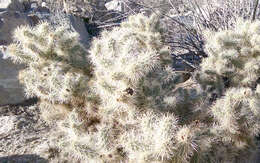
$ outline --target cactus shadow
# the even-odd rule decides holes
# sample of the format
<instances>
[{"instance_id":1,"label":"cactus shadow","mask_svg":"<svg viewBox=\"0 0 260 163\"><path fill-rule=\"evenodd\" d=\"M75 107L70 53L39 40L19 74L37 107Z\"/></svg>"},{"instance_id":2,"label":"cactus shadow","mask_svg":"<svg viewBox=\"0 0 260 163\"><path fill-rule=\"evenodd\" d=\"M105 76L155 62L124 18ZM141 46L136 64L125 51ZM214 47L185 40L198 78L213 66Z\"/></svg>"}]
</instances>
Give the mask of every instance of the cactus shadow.
<instances>
[{"instance_id":1,"label":"cactus shadow","mask_svg":"<svg viewBox=\"0 0 260 163\"><path fill-rule=\"evenodd\" d=\"M0 163L49 163L49 161L37 155L33 154L26 154L24 155L12 155L8 156L0 157Z\"/></svg>"}]
</instances>

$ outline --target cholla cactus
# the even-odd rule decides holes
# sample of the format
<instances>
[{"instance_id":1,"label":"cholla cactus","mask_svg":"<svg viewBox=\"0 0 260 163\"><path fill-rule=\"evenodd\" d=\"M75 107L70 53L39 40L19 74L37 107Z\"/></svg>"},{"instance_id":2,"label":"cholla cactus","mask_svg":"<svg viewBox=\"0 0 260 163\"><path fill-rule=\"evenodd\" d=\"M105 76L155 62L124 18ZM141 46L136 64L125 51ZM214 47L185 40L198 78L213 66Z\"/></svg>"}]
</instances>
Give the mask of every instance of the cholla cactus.
<instances>
[{"instance_id":1,"label":"cholla cactus","mask_svg":"<svg viewBox=\"0 0 260 163\"><path fill-rule=\"evenodd\" d=\"M52 28L46 21L33 28L26 26L22 26L16 29L14 33L14 38L16 42L8 46L7 53L14 62L23 63L27 65L27 68L19 74L21 82L24 83L26 95L30 97L32 96L36 96L54 103L68 103L75 97L83 96L84 92L88 90L86 83L90 81L91 77L91 69L90 64L87 60L86 56L87 52L78 42L78 34L71 31L67 31L65 27L60 27L56 29Z\"/></svg>"},{"instance_id":2,"label":"cholla cactus","mask_svg":"<svg viewBox=\"0 0 260 163\"><path fill-rule=\"evenodd\" d=\"M203 60L201 66L203 79L202 85L207 85L212 84L217 88L219 93L223 92L225 87L246 87L255 88L260 75L259 66L259 30L260 22L256 22L252 23L249 21L243 22L239 20L234 30L230 30L222 31L216 34L213 34L209 32L206 32L206 40L207 38L206 50L209 56Z\"/></svg>"},{"instance_id":3,"label":"cholla cactus","mask_svg":"<svg viewBox=\"0 0 260 163\"><path fill-rule=\"evenodd\" d=\"M26 27L21 27L16 30L15 35L17 43L13 44L8 47L9 54L14 61L24 63L28 66L21 74L21 79L25 86L28 96L38 96L42 101L40 105L43 115L47 120L56 121L59 130L55 130L58 136L56 143L61 151L70 158L92 163L113 162L151 162L172 163L234 162L241 157L249 154L256 144L254 137L259 133L259 109L260 86L256 87L257 81L255 76L245 72L256 72L256 68L244 70L247 64L257 58L257 46L251 38L247 37L251 31L238 32L234 36L246 39L240 44L235 44L239 41L228 41L234 44L227 44L223 38L214 43L208 42L209 58L203 61L202 70L198 78L204 89L209 85L218 88L219 95L225 95L209 107L201 103L206 101L196 89L190 88L185 88L181 74L175 73L171 67L171 56L163 43L162 30L157 16L146 17L140 14L133 16L111 31L104 31L99 38L95 38L88 53L78 42L78 37L75 33L67 31L62 28L54 29L47 23L40 24L34 28ZM223 64L218 65L228 67L215 68L208 65L209 61L217 60L209 63L220 63L219 58L228 60L223 62L232 63L233 67ZM227 52L235 46L239 56L233 57L230 53L222 53L223 47L227 47ZM242 50L244 46L253 47L251 53L246 57ZM224 83L224 79L229 81L231 89L225 90L228 86ZM221 36L219 33L211 36L212 41ZM247 80L235 81L242 76L247 77ZM252 29L257 29L260 25L255 23ZM252 36L257 42L258 34ZM227 62L234 57L236 62ZM220 48L209 48L213 45ZM232 37L232 31L228 31Z\"/></svg>"},{"instance_id":4,"label":"cholla cactus","mask_svg":"<svg viewBox=\"0 0 260 163\"><path fill-rule=\"evenodd\" d=\"M130 16L128 21L122 23L120 27L115 28L110 32L104 31L100 38L96 38L93 42L89 57L93 65L94 76L93 85L101 100L94 117L79 118L78 108L74 108L73 116L68 116L67 120L63 121L60 125L62 129L66 133L66 139L60 144L62 149L69 149L73 156L89 162L149 162L154 161L163 162L167 162L174 159L187 161L196 150L195 143L186 139L181 142L187 141L186 145L188 149L182 152L178 152L177 143L181 149L182 145L178 143L176 135L180 127L180 123L185 123L181 117L178 121L177 116L181 116L192 112L186 107L180 107L192 102L197 98L190 98L190 91L176 88L176 85L182 82L181 74L174 73L171 67L171 56L168 51L167 47L163 46L163 39L161 35L162 30L157 17L155 16L148 18L141 15ZM186 122L191 122L192 118L185 118ZM204 130L196 130L196 133L203 133ZM195 135L192 139L198 139ZM196 143L201 143L201 141L196 141ZM189 137L184 134L184 137Z\"/></svg>"},{"instance_id":5,"label":"cholla cactus","mask_svg":"<svg viewBox=\"0 0 260 163\"><path fill-rule=\"evenodd\" d=\"M257 141L256 143L255 136L259 135L260 119L259 111L260 107L259 102L260 98L258 90L259 86L258 84L260 75L259 66L260 57L259 53L260 21L254 22L240 20L238 22L233 30L226 30L215 33L207 32L206 35L207 40L206 49L209 57L202 60L201 71L198 72L197 78L205 92L210 96L211 102L215 101L210 108L210 111L216 122L211 131L216 137L215 141L219 143L212 143L212 149L220 148L221 144L229 147L221 151L229 151L234 154L239 154L241 159L256 148ZM235 161L233 155L223 155L221 160L228 162ZM215 93L216 97L222 97L219 99L213 98L211 93ZM221 157L214 155L219 158Z\"/></svg>"},{"instance_id":6,"label":"cholla cactus","mask_svg":"<svg viewBox=\"0 0 260 163\"><path fill-rule=\"evenodd\" d=\"M167 47L163 45L161 34L162 30L159 25L158 19L154 16L148 19L141 15L134 16L130 17L128 21L122 23L120 27L114 29L110 32L103 32L101 38L93 41L90 58L95 67L94 71L96 79L95 87L104 101L104 103L110 103L114 106L113 111L115 111L119 108L120 112L125 107L121 108L122 105L129 104L138 108L148 108L163 111L172 110L173 103L176 104L182 100L187 100L184 91L180 91L183 93L183 97L176 97L176 94L172 93L177 84L183 82L181 75L174 73L171 67L172 59Z\"/></svg>"}]
</instances>

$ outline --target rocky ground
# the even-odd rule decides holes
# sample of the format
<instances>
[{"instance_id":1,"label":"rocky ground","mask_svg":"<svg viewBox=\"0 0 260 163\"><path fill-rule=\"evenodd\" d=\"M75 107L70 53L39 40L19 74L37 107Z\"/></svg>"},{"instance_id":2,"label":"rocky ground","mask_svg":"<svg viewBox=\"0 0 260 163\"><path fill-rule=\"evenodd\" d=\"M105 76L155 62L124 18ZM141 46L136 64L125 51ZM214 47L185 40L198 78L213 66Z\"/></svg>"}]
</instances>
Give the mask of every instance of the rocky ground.
<instances>
[{"instance_id":1,"label":"rocky ground","mask_svg":"<svg viewBox=\"0 0 260 163\"><path fill-rule=\"evenodd\" d=\"M42 120L39 115L39 110L36 104L28 105L24 105L8 105L0 107L0 163L47 163L50 156L46 156L43 158L39 152L39 146L47 142L48 135L51 127Z\"/></svg>"}]
</instances>

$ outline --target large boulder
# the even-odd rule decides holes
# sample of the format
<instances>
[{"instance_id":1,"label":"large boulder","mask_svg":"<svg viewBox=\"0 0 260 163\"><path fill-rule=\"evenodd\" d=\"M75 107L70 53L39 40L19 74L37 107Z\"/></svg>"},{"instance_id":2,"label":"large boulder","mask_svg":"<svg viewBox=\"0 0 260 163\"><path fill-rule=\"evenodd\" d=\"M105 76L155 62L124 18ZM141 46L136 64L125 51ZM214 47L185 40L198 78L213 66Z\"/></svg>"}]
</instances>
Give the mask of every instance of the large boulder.
<instances>
[{"instance_id":1,"label":"large boulder","mask_svg":"<svg viewBox=\"0 0 260 163\"><path fill-rule=\"evenodd\" d=\"M2 11L4 12L0 12L0 45L6 45L11 43L12 41L12 33L15 28L21 25L26 25L31 23L30 19L24 14L19 12L13 11Z\"/></svg>"},{"instance_id":2,"label":"large boulder","mask_svg":"<svg viewBox=\"0 0 260 163\"><path fill-rule=\"evenodd\" d=\"M19 71L25 67L22 65L17 65L13 64L10 60L3 59L1 54L0 56L0 105L15 104L23 102L26 99L24 93L22 85L19 83L18 76Z\"/></svg>"},{"instance_id":3,"label":"large boulder","mask_svg":"<svg viewBox=\"0 0 260 163\"><path fill-rule=\"evenodd\" d=\"M85 25L84 21L79 17L71 15L69 15L69 17L70 23L75 31L79 33L80 41L85 47L87 47L91 44L89 44L90 37Z\"/></svg>"},{"instance_id":4,"label":"large boulder","mask_svg":"<svg viewBox=\"0 0 260 163\"><path fill-rule=\"evenodd\" d=\"M16 11L23 12L25 9L24 5L18 0L0 0L0 9L7 9L9 11Z\"/></svg>"},{"instance_id":5,"label":"large boulder","mask_svg":"<svg viewBox=\"0 0 260 163\"><path fill-rule=\"evenodd\" d=\"M19 71L25 67L22 65L18 65L14 64L9 60L4 59L2 58L3 54L4 53L0 52L0 105L13 104L24 102L25 98L22 85L19 84L18 75ZM4 47L12 42L12 33L16 27L17 27L21 25L29 25L30 23L30 19L24 14L18 11L11 11L7 9L6 11L0 12L0 46L1 46L3 51L4 51Z\"/></svg>"}]
</instances>

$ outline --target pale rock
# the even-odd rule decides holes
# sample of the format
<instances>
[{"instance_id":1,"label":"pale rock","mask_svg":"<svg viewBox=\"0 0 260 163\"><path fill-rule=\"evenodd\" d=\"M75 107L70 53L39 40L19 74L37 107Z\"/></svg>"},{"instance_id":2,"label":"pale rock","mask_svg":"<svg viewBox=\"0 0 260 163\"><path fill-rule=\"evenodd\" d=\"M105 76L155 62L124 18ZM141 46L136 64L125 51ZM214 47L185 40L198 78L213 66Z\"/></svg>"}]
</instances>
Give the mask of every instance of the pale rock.
<instances>
[{"instance_id":1,"label":"pale rock","mask_svg":"<svg viewBox=\"0 0 260 163\"><path fill-rule=\"evenodd\" d=\"M107 9L108 10L112 10L122 12L124 11L124 3L120 1L122 0L112 0L114 1L107 2L105 5L105 6Z\"/></svg>"},{"instance_id":2,"label":"pale rock","mask_svg":"<svg viewBox=\"0 0 260 163\"><path fill-rule=\"evenodd\" d=\"M0 119L0 136L8 134L8 132L9 132L14 129L15 125L15 120L16 120L15 116L1 116Z\"/></svg>"},{"instance_id":3,"label":"pale rock","mask_svg":"<svg viewBox=\"0 0 260 163\"><path fill-rule=\"evenodd\" d=\"M46 2L42 2L41 6L43 7L47 7L47 6Z\"/></svg>"},{"instance_id":4,"label":"pale rock","mask_svg":"<svg viewBox=\"0 0 260 163\"><path fill-rule=\"evenodd\" d=\"M7 8L11 2L11 0L0 0L0 8Z\"/></svg>"},{"instance_id":5,"label":"pale rock","mask_svg":"<svg viewBox=\"0 0 260 163\"><path fill-rule=\"evenodd\" d=\"M38 8L38 4L35 2L36 3L31 3L31 9L37 9Z\"/></svg>"}]
</instances>

